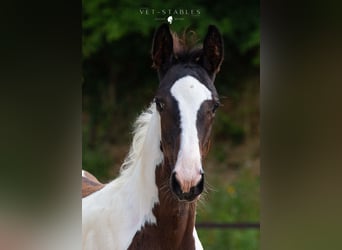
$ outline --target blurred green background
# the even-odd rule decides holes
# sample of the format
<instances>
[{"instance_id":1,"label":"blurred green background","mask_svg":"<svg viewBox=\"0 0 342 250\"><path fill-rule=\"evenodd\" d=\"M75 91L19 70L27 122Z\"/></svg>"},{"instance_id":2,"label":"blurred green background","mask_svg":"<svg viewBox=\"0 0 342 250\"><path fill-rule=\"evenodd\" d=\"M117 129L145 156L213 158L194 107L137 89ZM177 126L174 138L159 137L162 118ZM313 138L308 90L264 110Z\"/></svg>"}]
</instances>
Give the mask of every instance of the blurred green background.
<instances>
[{"instance_id":1,"label":"blurred green background","mask_svg":"<svg viewBox=\"0 0 342 250\"><path fill-rule=\"evenodd\" d=\"M131 140L131 128L135 119L143 109L149 106L158 85L157 73L151 68L150 50L154 31L170 14L161 12L172 10L174 21L171 26L173 31L181 32L186 28L193 29L202 40L209 24L215 24L223 34L225 45L225 59L216 81L216 86L223 105L218 111L213 129L211 150L204 164L208 192L199 204L197 222L259 222L260 165L259 146L259 56L260 43L259 16L259 1L223 1L219 2L197 1L173 1L167 4L156 0L148 2L127 0L83 0L83 47L83 111L82 116L83 132L83 168L91 172L103 182L107 182L117 176L119 168L129 148ZM233 249L250 250L259 249L259 229L198 229L199 236L205 249ZM200 15L182 14L180 10L195 11Z\"/></svg>"}]
</instances>

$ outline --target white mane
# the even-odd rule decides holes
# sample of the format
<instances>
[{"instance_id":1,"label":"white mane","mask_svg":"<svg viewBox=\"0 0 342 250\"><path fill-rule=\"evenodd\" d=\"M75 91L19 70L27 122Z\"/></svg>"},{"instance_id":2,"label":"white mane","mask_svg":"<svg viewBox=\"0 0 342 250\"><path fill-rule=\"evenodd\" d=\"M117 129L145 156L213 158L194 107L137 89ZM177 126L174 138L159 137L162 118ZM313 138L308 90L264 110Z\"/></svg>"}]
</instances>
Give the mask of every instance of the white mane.
<instances>
[{"instance_id":1,"label":"white mane","mask_svg":"<svg viewBox=\"0 0 342 250\"><path fill-rule=\"evenodd\" d=\"M144 144L145 138L148 130L148 126L151 120L153 113L156 113L155 104L152 104L149 108L142 113L136 120L133 127L133 137L132 144L130 148L129 152L120 168L120 173L123 174L129 170L126 169L136 167L136 163L140 156L143 150L142 151Z\"/></svg>"},{"instance_id":2,"label":"white mane","mask_svg":"<svg viewBox=\"0 0 342 250\"><path fill-rule=\"evenodd\" d=\"M156 223L156 219L152 212L154 205L159 202L158 197L158 189L155 182L155 168L163 161L163 156L160 150L160 117L153 102L148 109L139 116L135 123L133 141L129 152L124 162L121 167L120 176L116 179L108 184L102 189L82 199L82 249L115 249L120 250L128 248L136 232L147 223L151 224Z\"/></svg>"}]
</instances>

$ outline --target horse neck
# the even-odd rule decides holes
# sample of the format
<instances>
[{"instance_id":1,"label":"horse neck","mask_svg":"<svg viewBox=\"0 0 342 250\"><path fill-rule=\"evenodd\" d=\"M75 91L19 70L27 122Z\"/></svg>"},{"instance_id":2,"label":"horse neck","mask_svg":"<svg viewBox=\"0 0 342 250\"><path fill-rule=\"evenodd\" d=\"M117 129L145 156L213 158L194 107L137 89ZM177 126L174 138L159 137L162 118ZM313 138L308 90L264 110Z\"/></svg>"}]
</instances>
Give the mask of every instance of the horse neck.
<instances>
[{"instance_id":1,"label":"horse neck","mask_svg":"<svg viewBox=\"0 0 342 250\"><path fill-rule=\"evenodd\" d=\"M171 172L169 167L164 165L156 168L156 183L158 188L159 204L155 206L153 211L156 217L159 229L163 232L169 232L165 240L170 242L167 244L171 244L175 247L172 249L179 249L181 246L188 245L190 250L193 243L193 233L195 224L196 208L196 201L191 203L187 202L181 202L172 194L170 189L169 182Z\"/></svg>"},{"instance_id":2,"label":"horse neck","mask_svg":"<svg viewBox=\"0 0 342 250\"><path fill-rule=\"evenodd\" d=\"M138 230L132 241L131 246L127 249L141 249L143 245L147 249L160 249L156 246L168 246L164 249L183 249L190 250L194 249L194 239L193 235L194 231L196 203L186 203L180 202L172 195L169 182L171 171L163 160L163 156L160 147L160 116L154 111L149 121L149 125L146 131L139 130L143 133L136 133L137 138L142 135L141 140L135 139L131 149L138 148L142 149L136 155L134 152L138 152L133 150L132 154L134 161L134 167L129 167L121 173L130 178L123 178L126 182L126 187L130 189L131 199L135 200L139 205L139 215L144 219L141 225L143 230ZM138 143L140 141L144 141L143 145Z\"/></svg>"}]
</instances>

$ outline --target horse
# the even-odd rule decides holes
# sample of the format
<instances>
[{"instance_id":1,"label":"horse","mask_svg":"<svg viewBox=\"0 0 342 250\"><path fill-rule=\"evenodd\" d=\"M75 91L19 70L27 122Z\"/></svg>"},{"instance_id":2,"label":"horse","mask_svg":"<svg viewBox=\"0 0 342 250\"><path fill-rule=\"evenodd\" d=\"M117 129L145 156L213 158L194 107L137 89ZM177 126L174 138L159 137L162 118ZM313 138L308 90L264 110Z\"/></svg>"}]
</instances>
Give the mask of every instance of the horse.
<instances>
[{"instance_id":1,"label":"horse","mask_svg":"<svg viewBox=\"0 0 342 250\"><path fill-rule=\"evenodd\" d=\"M210 24L202 45L191 45L171 31L168 24L164 23L155 32L152 45L152 55L153 67L157 72L159 80L159 86L149 107L137 119L134 126L132 145L121 167L119 177L107 184L102 184L92 175L86 171L82 171L82 242L82 247L86 250L100 249L131 250L139 249L158 250L184 250L203 249L195 228L196 205L204 189L205 178L202 162L210 147L210 136L216 110L220 106L219 97L214 84L215 78L220 69L223 59L223 39L217 27Z\"/></svg>"}]
</instances>

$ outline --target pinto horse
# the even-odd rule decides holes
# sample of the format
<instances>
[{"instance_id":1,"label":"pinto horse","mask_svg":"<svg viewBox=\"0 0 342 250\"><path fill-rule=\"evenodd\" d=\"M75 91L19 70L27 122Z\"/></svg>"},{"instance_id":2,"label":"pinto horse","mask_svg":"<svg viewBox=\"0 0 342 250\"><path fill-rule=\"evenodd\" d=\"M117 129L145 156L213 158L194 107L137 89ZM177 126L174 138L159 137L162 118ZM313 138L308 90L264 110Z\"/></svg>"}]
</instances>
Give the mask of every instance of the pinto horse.
<instances>
[{"instance_id":1,"label":"pinto horse","mask_svg":"<svg viewBox=\"0 0 342 250\"><path fill-rule=\"evenodd\" d=\"M203 249L195 228L196 204L204 188L204 173L202 165L202 161L209 149L210 135L216 109L219 107L219 99L214 84L215 77L223 60L223 42L221 34L215 26L210 25L202 46L188 46L186 42L170 32L168 24L162 24L155 32L152 49L153 67L157 70L160 83L155 95L154 100L148 109L139 116L135 123L133 141L129 152L121 168L119 177L105 185L100 183L94 176L84 171L82 173L82 243L83 249L92 250L96 249L103 250L112 249L116 250L135 249L158 250L184 250Z\"/></svg>"}]
</instances>

